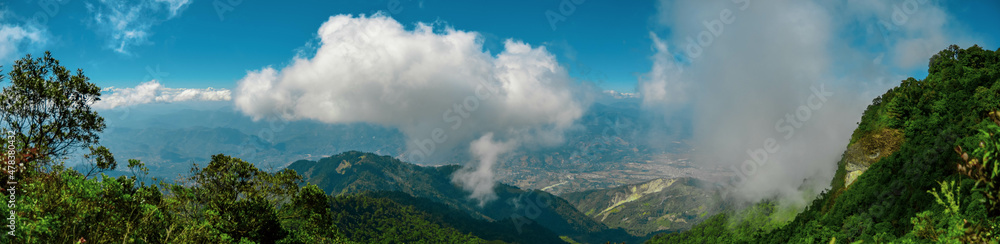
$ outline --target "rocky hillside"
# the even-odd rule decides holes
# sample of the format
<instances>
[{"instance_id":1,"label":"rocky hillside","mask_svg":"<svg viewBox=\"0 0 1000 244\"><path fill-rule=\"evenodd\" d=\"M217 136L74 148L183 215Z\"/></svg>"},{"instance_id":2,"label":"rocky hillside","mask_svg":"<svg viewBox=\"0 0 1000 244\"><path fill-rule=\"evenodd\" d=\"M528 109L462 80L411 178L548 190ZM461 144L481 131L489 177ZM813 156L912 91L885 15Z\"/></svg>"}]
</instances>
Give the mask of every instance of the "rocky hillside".
<instances>
[{"instance_id":1,"label":"rocky hillside","mask_svg":"<svg viewBox=\"0 0 1000 244\"><path fill-rule=\"evenodd\" d=\"M860 137L857 141L851 144L846 151L843 159L838 166L843 173L838 175L836 181L843 181L845 187L852 183L866 170L874 163L890 155L899 149L903 141L903 133L898 129L883 128L879 130L872 132Z\"/></svg>"}]
</instances>

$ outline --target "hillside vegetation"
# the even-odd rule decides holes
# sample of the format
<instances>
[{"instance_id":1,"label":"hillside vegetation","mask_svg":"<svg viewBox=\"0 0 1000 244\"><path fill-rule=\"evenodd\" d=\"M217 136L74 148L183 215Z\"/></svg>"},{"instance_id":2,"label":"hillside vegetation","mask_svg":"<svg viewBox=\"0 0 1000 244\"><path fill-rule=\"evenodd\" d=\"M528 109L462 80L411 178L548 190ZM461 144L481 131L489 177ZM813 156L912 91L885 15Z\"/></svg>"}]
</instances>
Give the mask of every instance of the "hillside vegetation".
<instances>
[{"instance_id":1,"label":"hillside vegetation","mask_svg":"<svg viewBox=\"0 0 1000 244\"><path fill-rule=\"evenodd\" d=\"M720 200L713 192L702 187L703 182L692 178L679 178L677 179L658 179L638 184L625 185L620 187L563 194L559 197L564 198L588 216L605 224L612 228L620 227L637 236L647 235L656 232L676 232L686 230L720 211Z\"/></svg>"},{"instance_id":2,"label":"hillside vegetation","mask_svg":"<svg viewBox=\"0 0 1000 244\"><path fill-rule=\"evenodd\" d=\"M960 243L979 242L997 242L1000 229L998 192L999 168L994 157L1000 152L1000 119L994 111L1000 110L1000 56L997 51L984 50L976 45L963 50L957 46L952 46L930 58L928 76L921 81L910 77L874 100L864 113L829 190L823 193L791 221L778 228L734 228L726 223L748 223L762 218L732 218L732 213L715 216L688 232L662 235L651 239L649 243L793 243L916 242ZM859 165L856 155L849 153L852 148L861 149L863 157L870 157L867 168L852 182L847 180L847 164Z\"/></svg>"},{"instance_id":3,"label":"hillside vegetation","mask_svg":"<svg viewBox=\"0 0 1000 244\"><path fill-rule=\"evenodd\" d=\"M306 183L317 185L327 193L333 195L349 195L375 191L397 191L415 197L430 200L464 212L473 217L501 224L514 231L511 235L522 234L529 224L535 223L557 234L580 242L593 243L612 241L637 241L637 237L630 235L621 229L612 229L578 211L572 204L561 198L539 190L528 191L504 184L497 184L494 190L498 198L481 206L478 201L470 199L463 189L451 181L451 175L461 166L453 165L434 167L424 167L400 161L392 157L354 151L350 151L315 161L299 160L287 168L302 173Z\"/></svg>"}]
</instances>

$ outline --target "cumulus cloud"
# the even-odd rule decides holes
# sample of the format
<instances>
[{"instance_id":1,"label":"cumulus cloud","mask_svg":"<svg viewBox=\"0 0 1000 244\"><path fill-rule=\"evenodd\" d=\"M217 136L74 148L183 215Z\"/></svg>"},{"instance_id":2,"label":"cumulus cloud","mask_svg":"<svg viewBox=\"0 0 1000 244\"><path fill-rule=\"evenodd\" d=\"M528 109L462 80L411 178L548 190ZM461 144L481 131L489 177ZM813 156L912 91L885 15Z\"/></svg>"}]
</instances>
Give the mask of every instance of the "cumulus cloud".
<instances>
[{"instance_id":1,"label":"cumulus cloud","mask_svg":"<svg viewBox=\"0 0 1000 244\"><path fill-rule=\"evenodd\" d=\"M48 39L46 30L30 24L18 24L10 20L12 14L4 10L0 10L0 63L6 63L21 57L25 53L37 50L46 44Z\"/></svg>"},{"instance_id":2,"label":"cumulus cloud","mask_svg":"<svg viewBox=\"0 0 1000 244\"><path fill-rule=\"evenodd\" d=\"M659 22L670 29L671 36L663 39L652 35L657 53L653 56L654 68L636 85L643 96L644 107L654 112L680 104L690 104L694 110L693 127L696 163L719 166L732 172L733 192L743 199L753 201L776 196L800 202L812 196L803 196L803 191L817 193L825 187L836 170L836 165L863 110L873 97L882 93L903 77L897 74L925 64L929 57L953 42L964 43L961 33L952 33L948 28L946 12L930 1L908 9L905 22L894 10L895 5L865 1L831 2L821 1L659 1L660 13ZM803 186L803 180L809 178L821 183ZM759 153L768 145L777 146L772 152Z\"/></svg>"},{"instance_id":3,"label":"cumulus cloud","mask_svg":"<svg viewBox=\"0 0 1000 244\"><path fill-rule=\"evenodd\" d=\"M150 43L148 39L152 34L151 30L153 26L177 16L190 4L191 0L162 0L134 2L125 0L99 0L97 5L87 2L86 7L93 16L88 22L100 35L104 35L107 40L107 47L121 54L130 54L129 50L133 47Z\"/></svg>"},{"instance_id":4,"label":"cumulus cloud","mask_svg":"<svg viewBox=\"0 0 1000 244\"><path fill-rule=\"evenodd\" d=\"M479 161L466 166L471 173L460 179L477 196L488 196L481 191L484 182L491 182L496 155L509 150L481 150L468 143L491 132L488 141L496 140L523 146L543 146L561 143L563 131L573 126L589 103L573 96L577 91L566 71L544 47L536 47L514 40L505 41L502 51L494 55L484 50L482 36L477 33L446 28L436 30L430 25L418 23L409 29L383 13L370 16L339 15L330 17L318 30L319 46L311 57L295 57L291 64L280 69L269 67L249 72L237 85L234 103L240 111L257 119L281 117L288 120L309 119L329 123L367 122L398 128L408 137L408 151L400 158L413 162L434 162L452 158L470 146Z\"/></svg>"},{"instance_id":5,"label":"cumulus cloud","mask_svg":"<svg viewBox=\"0 0 1000 244\"><path fill-rule=\"evenodd\" d=\"M208 88L202 89L180 88L167 88L155 80L140 84L133 88L120 88L110 87L102 89L102 98L91 106L97 109L107 109L151 103L164 103L190 101L227 101L231 100L231 92L227 89L220 89Z\"/></svg>"}]
</instances>

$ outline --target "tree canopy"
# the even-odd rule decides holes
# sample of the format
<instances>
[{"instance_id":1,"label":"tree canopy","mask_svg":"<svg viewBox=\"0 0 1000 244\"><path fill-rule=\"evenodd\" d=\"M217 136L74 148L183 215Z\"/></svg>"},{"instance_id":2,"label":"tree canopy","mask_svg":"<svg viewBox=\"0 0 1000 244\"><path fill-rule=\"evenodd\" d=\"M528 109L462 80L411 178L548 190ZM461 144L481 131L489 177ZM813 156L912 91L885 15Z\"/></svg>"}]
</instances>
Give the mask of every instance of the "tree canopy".
<instances>
[{"instance_id":1,"label":"tree canopy","mask_svg":"<svg viewBox=\"0 0 1000 244\"><path fill-rule=\"evenodd\" d=\"M0 82L4 78L9 79L11 85L4 87L0 97L0 125L5 130L14 131L19 148L36 150L30 161L46 163L68 154L72 150L96 144L99 139L99 134L106 126L103 118L89 106L99 100L101 89L90 81L80 68L73 74L47 51L44 56L35 58L28 55L16 61L7 77L0 76Z\"/></svg>"}]
</instances>

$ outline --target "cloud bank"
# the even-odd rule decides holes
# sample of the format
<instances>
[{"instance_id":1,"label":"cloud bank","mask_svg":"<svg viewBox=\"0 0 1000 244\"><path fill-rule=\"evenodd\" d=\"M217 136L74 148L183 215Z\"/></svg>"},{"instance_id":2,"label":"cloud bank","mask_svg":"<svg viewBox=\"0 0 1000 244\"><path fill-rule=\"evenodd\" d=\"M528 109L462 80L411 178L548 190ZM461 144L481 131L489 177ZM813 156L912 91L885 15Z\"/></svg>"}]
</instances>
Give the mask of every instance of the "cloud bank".
<instances>
[{"instance_id":1,"label":"cloud bank","mask_svg":"<svg viewBox=\"0 0 1000 244\"><path fill-rule=\"evenodd\" d=\"M96 109L112 109L118 107L123 107L151 103L166 103L188 101L227 101L231 100L231 92L227 89L220 89L208 88L202 89L180 88L169 88L165 87L156 80L152 80L141 84L133 88L120 88L110 87L102 89L102 95L101 100L91 105Z\"/></svg>"},{"instance_id":2,"label":"cloud bank","mask_svg":"<svg viewBox=\"0 0 1000 244\"><path fill-rule=\"evenodd\" d=\"M366 122L399 128L408 137L407 152L399 157L410 162L433 162L454 157L466 148L478 162L469 165L455 177L481 201L488 201L492 195L493 169L498 156L518 145L527 147L553 145L563 142L563 131L571 127L590 103L574 97L576 90L566 71L544 47L536 47L514 40L505 41L502 51L494 55L484 49L481 34L448 28L438 29L420 22L409 29L383 13L370 16L339 15L330 17L318 30L319 46L311 57L295 57L291 64L280 69L268 67L250 72L238 82L234 99L237 109L257 119L280 118L290 120L309 119L329 123Z\"/></svg>"},{"instance_id":3,"label":"cloud bank","mask_svg":"<svg viewBox=\"0 0 1000 244\"><path fill-rule=\"evenodd\" d=\"M662 112L673 106L689 105L694 108L694 133L697 163L722 167L733 173L729 190L742 199L753 201L776 196L801 203L827 186L836 169L836 165L866 104L905 77L899 74L923 67L931 56L951 43L965 44L968 40L952 38L966 36L949 27L947 12L933 2L912 0L889 3L866 1L835 2L778 0L774 1L665 1L659 1L659 23L670 29L672 36L661 39L652 33L657 53L653 56L654 68L637 84L647 111ZM818 179L816 184L804 185L804 179Z\"/></svg>"}]
</instances>

